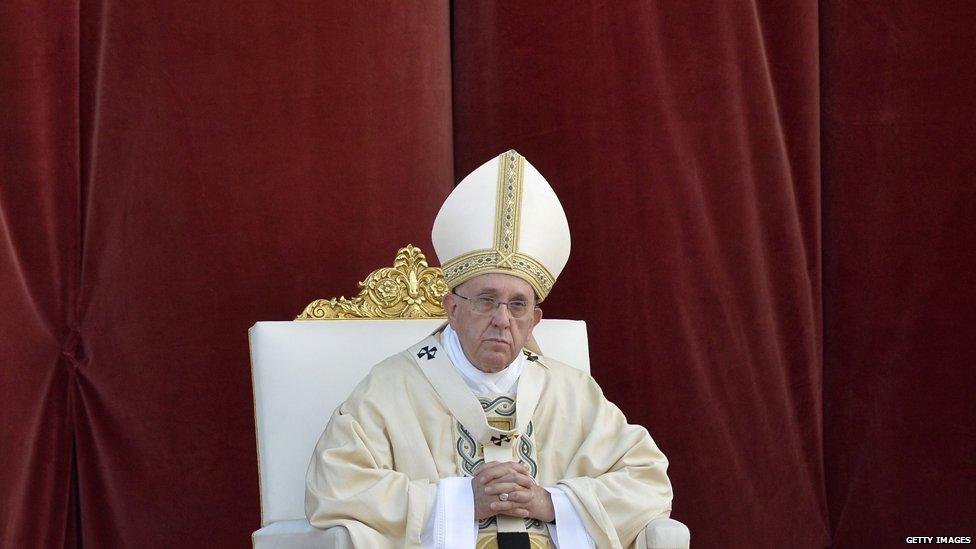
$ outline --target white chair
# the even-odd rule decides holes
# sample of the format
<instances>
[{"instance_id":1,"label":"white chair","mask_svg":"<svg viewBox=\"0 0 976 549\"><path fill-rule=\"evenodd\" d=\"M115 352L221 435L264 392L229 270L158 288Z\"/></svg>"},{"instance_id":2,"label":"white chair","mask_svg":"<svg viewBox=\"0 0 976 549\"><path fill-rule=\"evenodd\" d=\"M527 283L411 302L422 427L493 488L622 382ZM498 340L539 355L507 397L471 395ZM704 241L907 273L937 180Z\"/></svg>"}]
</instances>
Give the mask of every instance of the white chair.
<instances>
[{"instance_id":1,"label":"white chair","mask_svg":"<svg viewBox=\"0 0 976 549\"><path fill-rule=\"evenodd\" d=\"M331 414L376 363L422 339L442 324L445 318L430 318L443 312L438 303L446 289L438 269L428 267L422 253L411 245L399 251L394 267L374 271L360 286L363 293L352 299L315 300L295 321L259 321L249 330L259 470L262 527L251 535L254 549L352 548L348 534L342 526L323 530L312 527L304 517L305 474L314 446ZM589 372L589 362L585 322L546 319L533 332L541 349L548 355ZM646 531L649 549L687 548L691 537L686 526L672 519L657 519L649 524Z\"/></svg>"}]
</instances>

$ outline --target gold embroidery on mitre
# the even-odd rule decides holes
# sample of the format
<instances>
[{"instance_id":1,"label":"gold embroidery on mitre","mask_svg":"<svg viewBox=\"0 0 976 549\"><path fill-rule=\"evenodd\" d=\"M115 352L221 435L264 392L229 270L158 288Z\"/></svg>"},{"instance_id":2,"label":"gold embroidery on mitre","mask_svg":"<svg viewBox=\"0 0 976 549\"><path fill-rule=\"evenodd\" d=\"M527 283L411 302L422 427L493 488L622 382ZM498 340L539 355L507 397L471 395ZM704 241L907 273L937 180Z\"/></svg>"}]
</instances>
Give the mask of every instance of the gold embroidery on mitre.
<instances>
[{"instance_id":1,"label":"gold embroidery on mitre","mask_svg":"<svg viewBox=\"0 0 976 549\"><path fill-rule=\"evenodd\" d=\"M449 286L454 287L477 275L489 272L515 271L515 275L527 280L541 299L545 299L556 279L543 264L533 258L518 251L518 244L524 176L524 158L512 149L499 156L499 162L492 248L477 250L463 254L444 263L442 267L445 279Z\"/></svg>"},{"instance_id":2,"label":"gold embroidery on mitre","mask_svg":"<svg viewBox=\"0 0 976 549\"><path fill-rule=\"evenodd\" d=\"M522 197L524 173L524 158L512 149L499 156L498 176L493 245L493 249L506 254L514 253L517 247Z\"/></svg>"},{"instance_id":3,"label":"gold embroidery on mitre","mask_svg":"<svg viewBox=\"0 0 976 549\"><path fill-rule=\"evenodd\" d=\"M553 286L555 278L545 266L530 256L517 252L510 254L507 261L508 267L499 266L503 256L496 250L483 249L467 253L453 259L442 266L443 275L449 287L455 287L477 275L489 272L497 272L514 271L515 275L526 280L530 284L541 300L545 298Z\"/></svg>"}]
</instances>

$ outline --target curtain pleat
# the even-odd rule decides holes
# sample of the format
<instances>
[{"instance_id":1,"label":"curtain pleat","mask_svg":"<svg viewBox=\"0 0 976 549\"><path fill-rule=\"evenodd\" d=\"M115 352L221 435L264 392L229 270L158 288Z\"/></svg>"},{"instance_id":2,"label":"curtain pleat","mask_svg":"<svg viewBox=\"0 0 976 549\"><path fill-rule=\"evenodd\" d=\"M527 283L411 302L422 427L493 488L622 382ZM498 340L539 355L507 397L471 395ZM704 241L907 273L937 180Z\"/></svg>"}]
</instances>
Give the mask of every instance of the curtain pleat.
<instances>
[{"instance_id":1,"label":"curtain pleat","mask_svg":"<svg viewBox=\"0 0 976 549\"><path fill-rule=\"evenodd\" d=\"M0 221L0 547L71 547L74 540L64 537L69 518L72 453L71 397L75 389L74 378L79 362L74 353L79 246L78 141L78 9L73 3L11 0L0 4Z\"/></svg>"}]
</instances>

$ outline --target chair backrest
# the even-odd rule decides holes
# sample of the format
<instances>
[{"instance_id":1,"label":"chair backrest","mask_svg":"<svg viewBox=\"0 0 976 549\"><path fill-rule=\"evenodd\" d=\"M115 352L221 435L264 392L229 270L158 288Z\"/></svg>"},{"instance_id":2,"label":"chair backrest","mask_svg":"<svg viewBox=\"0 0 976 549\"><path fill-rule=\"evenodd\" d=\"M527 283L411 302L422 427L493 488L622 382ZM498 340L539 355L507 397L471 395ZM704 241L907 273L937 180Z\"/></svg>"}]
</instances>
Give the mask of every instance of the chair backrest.
<instances>
[{"instance_id":1,"label":"chair backrest","mask_svg":"<svg viewBox=\"0 0 976 549\"><path fill-rule=\"evenodd\" d=\"M277 521L304 518L304 479L314 446L332 413L376 363L412 345L443 324L443 319L355 320L288 321L257 322L249 331L251 353L262 516L262 526ZM542 320L533 333L544 354L589 372L586 324L581 321Z\"/></svg>"}]
</instances>

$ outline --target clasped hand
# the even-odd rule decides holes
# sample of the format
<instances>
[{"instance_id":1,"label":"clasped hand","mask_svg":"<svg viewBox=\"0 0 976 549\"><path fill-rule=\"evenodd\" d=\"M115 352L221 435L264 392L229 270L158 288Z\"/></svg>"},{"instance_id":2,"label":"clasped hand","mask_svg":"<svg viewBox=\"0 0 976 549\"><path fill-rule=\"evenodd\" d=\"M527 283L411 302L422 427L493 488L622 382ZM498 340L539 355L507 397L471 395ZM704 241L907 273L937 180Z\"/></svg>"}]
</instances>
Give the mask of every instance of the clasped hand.
<instances>
[{"instance_id":1,"label":"clasped hand","mask_svg":"<svg viewBox=\"0 0 976 549\"><path fill-rule=\"evenodd\" d=\"M489 462L480 466L471 481L475 507L475 519L480 520L500 514L524 518L533 518L550 523L555 517L550 493L536 483L525 466L515 462ZM498 497L502 494L509 494L504 502Z\"/></svg>"}]
</instances>

